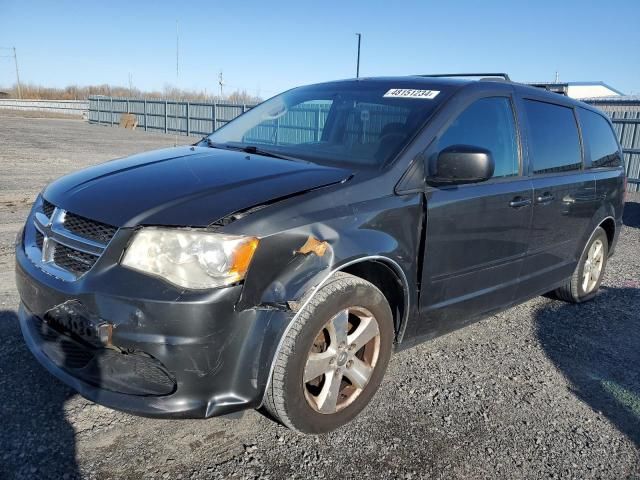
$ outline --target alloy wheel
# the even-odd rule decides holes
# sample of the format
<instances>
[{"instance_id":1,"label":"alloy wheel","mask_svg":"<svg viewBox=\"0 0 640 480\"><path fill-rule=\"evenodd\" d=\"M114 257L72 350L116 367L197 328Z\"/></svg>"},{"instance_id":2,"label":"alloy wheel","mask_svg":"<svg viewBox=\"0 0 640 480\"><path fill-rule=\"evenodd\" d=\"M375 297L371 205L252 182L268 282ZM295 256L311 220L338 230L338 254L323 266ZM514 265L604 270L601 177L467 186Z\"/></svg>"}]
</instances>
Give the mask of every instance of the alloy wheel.
<instances>
[{"instance_id":1,"label":"alloy wheel","mask_svg":"<svg viewBox=\"0 0 640 480\"><path fill-rule=\"evenodd\" d=\"M380 351L380 333L377 319L364 307L349 307L339 312L328 321L317 335L307 357L302 381L306 400L315 411L325 414L336 413L351 404L366 387L374 371Z\"/></svg>"},{"instance_id":2,"label":"alloy wheel","mask_svg":"<svg viewBox=\"0 0 640 480\"><path fill-rule=\"evenodd\" d=\"M598 239L590 246L588 253L583 269L582 288L585 293L591 292L597 284L602 271L604 260L604 246L602 240Z\"/></svg>"}]
</instances>

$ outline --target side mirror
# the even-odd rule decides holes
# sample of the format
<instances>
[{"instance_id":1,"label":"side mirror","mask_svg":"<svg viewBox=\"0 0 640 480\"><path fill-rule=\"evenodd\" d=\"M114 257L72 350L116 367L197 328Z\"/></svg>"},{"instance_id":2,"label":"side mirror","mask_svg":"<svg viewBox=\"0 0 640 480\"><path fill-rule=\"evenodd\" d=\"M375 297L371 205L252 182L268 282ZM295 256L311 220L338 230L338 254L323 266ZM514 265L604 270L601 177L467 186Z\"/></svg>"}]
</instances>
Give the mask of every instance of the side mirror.
<instances>
[{"instance_id":1,"label":"side mirror","mask_svg":"<svg viewBox=\"0 0 640 480\"><path fill-rule=\"evenodd\" d=\"M485 181L489 179L493 176L495 165L491 152L484 148L466 145L453 145L439 152L436 157L431 159L428 166L427 182L431 184L440 185L447 185L473 183Z\"/></svg>"}]
</instances>

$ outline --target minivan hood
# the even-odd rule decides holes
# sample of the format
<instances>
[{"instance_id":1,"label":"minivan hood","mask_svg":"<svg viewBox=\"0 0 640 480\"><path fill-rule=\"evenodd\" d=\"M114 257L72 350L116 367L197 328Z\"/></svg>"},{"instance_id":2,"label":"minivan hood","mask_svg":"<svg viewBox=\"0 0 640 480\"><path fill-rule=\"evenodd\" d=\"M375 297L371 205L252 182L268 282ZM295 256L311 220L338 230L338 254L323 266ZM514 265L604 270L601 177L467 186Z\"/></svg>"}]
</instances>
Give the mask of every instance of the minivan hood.
<instances>
[{"instance_id":1,"label":"minivan hood","mask_svg":"<svg viewBox=\"0 0 640 480\"><path fill-rule=\"evenodd\" d=\"M46 200L70 212L118 227L130 227L140 225L195 226L204 227L225 216L269 201L342 181L351 175L350 171L299 161L285 160L241 152L203 147L176 147L144 153L98 165L63 177L50 184L43 193Z\"/></svg>"}]
</instances>

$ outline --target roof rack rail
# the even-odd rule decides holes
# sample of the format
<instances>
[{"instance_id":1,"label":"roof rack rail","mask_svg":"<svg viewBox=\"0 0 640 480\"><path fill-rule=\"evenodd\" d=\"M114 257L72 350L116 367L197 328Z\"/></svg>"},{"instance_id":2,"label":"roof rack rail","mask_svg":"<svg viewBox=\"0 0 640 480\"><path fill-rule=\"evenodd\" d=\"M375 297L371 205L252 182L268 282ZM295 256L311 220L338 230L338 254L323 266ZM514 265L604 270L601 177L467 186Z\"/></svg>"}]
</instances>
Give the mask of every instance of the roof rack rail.
<instances>
[{"instance_id":1,"label":"roof rack rail","mask_svg":"<svg viewBox=\"0 0 640 480\"><path fill-rule=\"evenodd\" d=\"M424 77L484 77L498 77L502 78L506 81L511 81L509 75L505 73L455 73L451 74L432 74L418 75Z\"/></svg>"}]
</instances>

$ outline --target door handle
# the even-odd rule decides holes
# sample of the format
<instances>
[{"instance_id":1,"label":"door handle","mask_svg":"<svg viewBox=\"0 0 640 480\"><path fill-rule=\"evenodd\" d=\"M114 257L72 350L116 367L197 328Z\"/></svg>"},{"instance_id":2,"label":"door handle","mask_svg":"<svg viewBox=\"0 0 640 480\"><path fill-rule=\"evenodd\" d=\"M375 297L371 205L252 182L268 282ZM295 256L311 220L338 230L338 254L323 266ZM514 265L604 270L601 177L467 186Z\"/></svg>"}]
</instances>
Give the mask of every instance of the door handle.
<instances>
[{"instance_id":1,"label":"door handle","mask_svg":"<svg viewBox=\"0 0 640 480\"><path fill-rule=\"evenodd\" d=\"M553 201L554 199L554 195L547 193L544 194L536 197L536 203L539 204L547 204Z\"/></svg>"},{"instance_id":2,"label":"door handle","mask_svg":"<svg viewBox=\"0 0 640 480\"><path fill-rule=\"evenodd\" d=\"M520 208L528 206L531 204L531 199L527 198L517 197L510 201L509 206L513 208Z\"/></svg>"}]
</instances>

